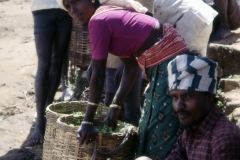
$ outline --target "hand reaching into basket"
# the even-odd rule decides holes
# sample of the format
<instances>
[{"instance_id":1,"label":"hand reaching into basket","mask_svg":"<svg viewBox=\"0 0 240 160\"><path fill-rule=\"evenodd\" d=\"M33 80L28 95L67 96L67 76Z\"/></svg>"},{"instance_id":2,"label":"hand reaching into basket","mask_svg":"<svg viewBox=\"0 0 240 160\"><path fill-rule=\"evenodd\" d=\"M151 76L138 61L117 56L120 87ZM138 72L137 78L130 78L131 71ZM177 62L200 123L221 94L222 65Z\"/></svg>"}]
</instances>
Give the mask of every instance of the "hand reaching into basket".
<instances>
[{"instance_id":1,"label":"hand reaching into basket","mask_svg":"<svg viewBox=\"0 0 240 160\"><path fill-rule=\"evenodd\" d=\"M93 123L84 121L81 124L81 125L77 131L77 138L78 142L82 145L85 142L87 144L91 142L95 141L97 133L93 125Z\"/></svg>"},{"instance_id":2,"label":"hand reaching into basket","mask_svg":"<svg viewBox=\"0 0 240 160\"><path fill-rule=\"evenodd\" d=\"M115 131L117 127L118 120L120 113L121 109L121 106L115 104L111 104L110 106L110 110L109 108L108 114L106 118L106 125L108 128L112 128L113 131Z\"/></svg>"}]
</instances>

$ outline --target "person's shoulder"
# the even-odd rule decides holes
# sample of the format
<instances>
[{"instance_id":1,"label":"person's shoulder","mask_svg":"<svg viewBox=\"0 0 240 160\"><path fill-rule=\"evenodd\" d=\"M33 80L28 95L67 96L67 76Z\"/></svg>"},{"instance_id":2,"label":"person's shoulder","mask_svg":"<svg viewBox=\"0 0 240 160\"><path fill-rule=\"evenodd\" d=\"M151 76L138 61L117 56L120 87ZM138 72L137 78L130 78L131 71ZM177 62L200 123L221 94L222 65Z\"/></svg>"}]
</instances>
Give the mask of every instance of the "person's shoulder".
<instances>
[{"instance_id":1,"label":"person's shoulder","mask_svg":"<svg viewBox=\"0 0 240 160\"><path fill-rule=\"evenodd\" d=\"M111 19L115 19L115 20L119 18L119 17L115 15L118 15L114 13L121 11L119 10L99 10L101 11L96 11L94 15L92 17L90 21L92 24L92 22L99 23L106 23Z\"/></svg>"},{"instance_id":2,"label":"person's shoulder","mask_svg":"<svg viewBox=\"0 0 240 160\"><path fill-rule=\"evenodd\" d=\"M89 23L90 31L92 27L96 28L100 28L101 26L105 26L107 23L104 16L103 15L105 14L103 13L104 14L95 15L90 19Z\"/></svg>"},{"instance_id":3,"label":"person's shoulder","mask_svg":"<svg viewBox=\"0 0 240 160\"><path fill-rule=\"evenodd\" d=\"M211 145L212 159L221 159L232 160L239 159L240 157L240 134L240 130L235 124L231 122L224 116L219 119L219 120L216 124L214 132L212 134L212 138L211 136L212 141Z\"/></svg>"},{"instance_id":4,"label":"person's shoulder","mask_svg":"<svg viewBox=\"0 0 240 160\"><path fill-rule=\"evenodd\" d=\"M216 123L213 129L213 134L212 134L214 139L216 140L223 139L236 139L240 140L240 128L235 124L229 120L228 120L226 116L223 115Z\"/></svg>"}]
</instances>

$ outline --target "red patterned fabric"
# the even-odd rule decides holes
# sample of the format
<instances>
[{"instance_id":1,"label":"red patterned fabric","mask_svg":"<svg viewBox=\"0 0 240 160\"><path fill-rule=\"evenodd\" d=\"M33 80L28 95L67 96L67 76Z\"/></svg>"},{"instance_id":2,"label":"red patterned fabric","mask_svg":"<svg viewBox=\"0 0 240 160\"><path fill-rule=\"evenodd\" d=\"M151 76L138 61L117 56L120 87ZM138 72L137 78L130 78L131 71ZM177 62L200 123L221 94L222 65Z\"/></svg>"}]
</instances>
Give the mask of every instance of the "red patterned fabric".
<instances>
[{"instance_id":1,"label":"red patterned fabric","mask_svg":"<svg viewBox=\"0 0 240 160\"><path fill-rule=\"evenodd\" d=\"M152 47L146 51L141 55L138 58L138 62L143 71L146 70L143 68L148 68L158 64L179 54L188 49L187 45L184 40L177 31L177 30L173 28L170 24L166 23L165 23L163 27L163 36L161 40L159 41Z\"/></svg>"},{"instance_id":2,"label":"red patterned fabric","mask_svg":"<svg viewBox=\"0 0 240 160\"><path fill-rule=\"evenodd\" d=\"M228 120L224 115L219 112L217 108L213 108L206 118L202 122L199 127L194 130L190 128L186 128L182 135L177 142L177 148L173 150L170 156L165 160L240 160L240 129L233 123Z\"/></svg>"}]
</instances>

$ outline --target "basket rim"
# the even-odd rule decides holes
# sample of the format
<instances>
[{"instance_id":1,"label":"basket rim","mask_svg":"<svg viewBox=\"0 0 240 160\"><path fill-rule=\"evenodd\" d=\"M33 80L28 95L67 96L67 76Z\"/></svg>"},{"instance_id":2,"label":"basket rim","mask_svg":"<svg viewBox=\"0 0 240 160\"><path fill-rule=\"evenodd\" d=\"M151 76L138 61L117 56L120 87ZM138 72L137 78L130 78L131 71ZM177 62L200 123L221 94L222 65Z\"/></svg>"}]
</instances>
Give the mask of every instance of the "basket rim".
<instances>
[{"instance_id":1,"label":"basket rim","mask_svg":"<svg viewBox=\"0 0 240 160\"><path fill-rule=\"evenodd\" d=\"M69 114L59 113L55 112L51 109L53 106L60 105L68 104L71 105L71 104L75 105L79 104L80 105L86 105L86 106L88 105L88 101L84 101L80 100L82 101L65 101L49 104L51 105L47 106L46 110L46 114L50 114L54 116L58 116L56 117L71 115ZM108 109L108 107L102 103L100 103L99 102L98 107L100 107Z\"/></svg>"},{"instance_id":2,"label":"basket rim","mask_svg":"<svg viewBox=\"0 0 240 160\"><path fill-rule=\"evenodd\" d=\"M57 119L56 123L64 126L64 127L68 127L72 129L72 128L76 129L74 128L78 129L80 127L78 126L71 126L67 124L66 123L61 121L62 118L70 117L79 118L85 118L83 116L79 116L70 115L66 116L61 116Z\"/></svg>"},{"instance_id":3,"label":"basket rim","mask_svg":"<svg viewBox=\"0 0 240 160\"><path fill-rule=\"evenodd\" d=\"M50 104L46 109L45 113L47 114L45 116L49 118L47 119L51 119L51 118L55 119L61 116L66 116L70 114L65 113L67 114L62 113L58 113L53 111L52 109L51 111L51 107L58 105L62 104L60 105L69 104L79 104L78 101L62 101L64 102L59 102ZM86 103L88 102L83 101Z\"/></svg>"}]
</instances>

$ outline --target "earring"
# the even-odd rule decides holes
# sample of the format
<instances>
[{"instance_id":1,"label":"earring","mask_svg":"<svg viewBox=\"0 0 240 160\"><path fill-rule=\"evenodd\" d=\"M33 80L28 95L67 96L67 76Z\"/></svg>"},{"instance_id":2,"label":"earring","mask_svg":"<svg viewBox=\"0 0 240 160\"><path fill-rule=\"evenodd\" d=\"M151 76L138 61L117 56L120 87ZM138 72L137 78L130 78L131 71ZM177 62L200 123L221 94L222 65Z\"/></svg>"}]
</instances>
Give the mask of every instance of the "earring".
<instances>
[{"instance_id":1,"label":"earring","mask_svg":"<svg viewBox=\"0 0 240 160\"><path fill-rule=\"evenodd\" d=\"M92 0L92 3L95 3L95 0Z\"/></svg>"}]
</instances>

